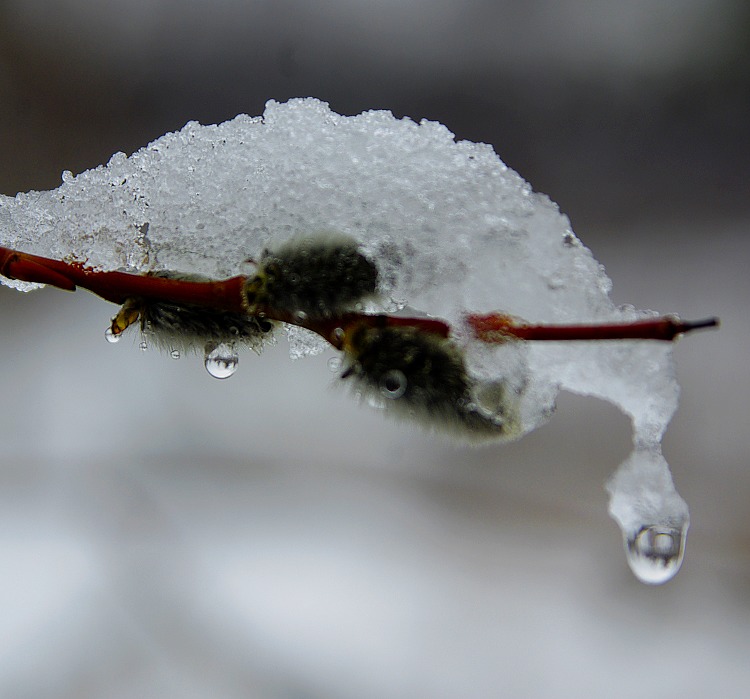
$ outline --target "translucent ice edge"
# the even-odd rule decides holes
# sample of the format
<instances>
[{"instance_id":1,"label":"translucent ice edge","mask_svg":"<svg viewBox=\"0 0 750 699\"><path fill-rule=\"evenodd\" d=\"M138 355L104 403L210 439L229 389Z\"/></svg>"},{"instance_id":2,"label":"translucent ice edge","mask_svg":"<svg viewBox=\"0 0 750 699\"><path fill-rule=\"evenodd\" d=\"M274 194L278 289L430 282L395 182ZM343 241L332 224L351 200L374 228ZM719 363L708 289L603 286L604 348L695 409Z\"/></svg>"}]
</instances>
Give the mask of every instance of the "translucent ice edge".
<instances>
[{"instance_id":1,"label":"translucent ice edge","mask_svg":"<svg viewBox=\"0 0 750 699\"><path fill-rule=\"evenodd\" d=\"M434 122L399 119L382 110L349 117L336 114L323 102L310 98L268 103L262 117L239 116L218 126L189 123L179 132L167 134L132 155L114 154L108 164L79 174L64 172L62 185L54 190L0 198L0 244L44 256L77 260L99 268L140 272L169 269L220 277L246 272L242 262L296 235L332 230L355 238L380 270L382 305L371 310L393 310L404 305L450 322L465 353L469 372L480 385L504 380L519 396L520 436L547 420L560 388L601 398L619 406L633 421L635 451L610 481L611 513L621 526L630 550L658 565L667 560L669 537L653 528L687 531L687 508L676 493L658 445L677 404L678 390L673 371L671 346L658 342L518 343L492 347L471 340L464 324L464 312L500 310L536 322L627 321L653 314L613 305L608 295L612 284L587 248L574 236L568 220L546 196L537 194L486 145L457 141L446 127ZM290 333L292 356L319 352L323 341L294 328ZM628 556L638 577L656 583L675 567L664 564L655 575ZM17 288L29 290L31 285L9 282Z\"/></svg>"}]
</instances>

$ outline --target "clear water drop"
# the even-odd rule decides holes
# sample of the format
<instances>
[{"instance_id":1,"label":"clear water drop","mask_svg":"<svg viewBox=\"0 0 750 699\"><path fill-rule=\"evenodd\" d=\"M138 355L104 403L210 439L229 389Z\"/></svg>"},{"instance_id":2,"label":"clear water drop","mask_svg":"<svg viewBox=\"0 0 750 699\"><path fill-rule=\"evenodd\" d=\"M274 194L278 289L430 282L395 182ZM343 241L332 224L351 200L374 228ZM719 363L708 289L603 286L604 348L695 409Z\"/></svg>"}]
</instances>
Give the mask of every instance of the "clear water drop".
<instances>
[{"instance_id":1,"label":"clear water drop","mask_svg":"<svg viewBox=\"0 0 750 699\"><path fill-rule=\"evenodd\" d=\"M303 311L299 310L294 313L294 317L295 321L299 323L303 323L307 321L308 317L308 314Z\"/></svg>"},{"instance_id":2,"label":"clear water drop","mask_svg":"<svg viewBox=\"0 0 750 699\"><path fill-rule=\"evenodd\" d=\"M328 369L333 373L338 373L341 368L343 363L341 357L336 356L329 358L327 363Z\"/></svg>"},{"instance_id":3,"label":"clear water drop","mask_svg":"<svg viewBox=\"0 0 750 699\"><path fill-rule=\"evenodd\" d=\"M113 330L111 326L105 330L105 339L110 343L116 343L120 341L122 334L116 334Z\"/></svg>"},{"instance_id":4,"label":"clear water drop","mask_svg":"<svg viewBox=\"0 0 750 699\"><path fill-rule=\"evenodd\" d=\"M399 370L393 369L384 373L380 380L379 385L380 391L383 396L391 400L395 400L403 396L407 388L407 379L404 373Z\"/></svg>"},{"instance_id":5,"label":"clear water drop","mask_svg":"<svg viewBox=\"0 0 750 699\"><path fill-rule=\"evenodd\" d=\"M175 360L181 359L180 358L181 354L179 350L173 348L170 353L171 358Z\"/></svg>"},{"instance_id":6,"label":"clear water drop","mask_svg":"<svg viewBox=\"0 0 750 699\"><path fill-rule=\"evenodd\" d=\"M632 571L641 582L655 585L662 584L672 579L680 569L684 556L687 531L687 527L677 528L667 526L653 525L645 526L636 533L634 537L625 539L625 546L628 563Z\"/></svg>"},{"instance_id":7,"label":"clear water drop","mask_svg":"<svg viewBox=\"0 0 750 699\"><path fill-rule=\"evenodd\" d=\"M678 573L683 561L690 518L687 505L677 492L659 444L642 444L637 446L628 458L620 466L606 485L610 495L609 512L621 528L627 560L633 574L642 582L655 585L662 584L670 580Z\"/></svg>"},{"instance_id":8,"label":"clear water drop","mask_svg":"<svg viewBox=\"0 0 750 699\"><path fill-rule=\"evenodd\" d=\"M219 379L224 379L228 378L234 374L237 368L239 360L238 354L233 345L222 343L208 342L205 347L204 365L209 374L213 377Z\"/></svg>"},{"instance_id":9,"label":"clear water drop","mask_svg":"<svg viewBox=\"0 0 750 699\"><path fill-rule=\"evenodd\" d=\"M145 338L143 339L142 339L139 345L139 349L143 352L147 351L148 349L148 344Z\"/></svg>"}]
</instances>

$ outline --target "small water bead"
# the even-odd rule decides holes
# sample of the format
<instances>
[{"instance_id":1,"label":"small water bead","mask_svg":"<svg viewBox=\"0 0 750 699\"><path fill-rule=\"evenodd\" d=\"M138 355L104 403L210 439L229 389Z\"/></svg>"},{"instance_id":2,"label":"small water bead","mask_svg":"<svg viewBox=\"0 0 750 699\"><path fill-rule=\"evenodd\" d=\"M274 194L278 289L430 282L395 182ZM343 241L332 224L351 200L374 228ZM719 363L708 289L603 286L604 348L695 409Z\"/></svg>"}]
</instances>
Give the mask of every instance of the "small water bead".
<instances>
[{"instance_id":1,"label":"small water bead","mask_svg":"<svg viewBox=\"0 0 750 699\"><path fill-rule=\"evenodd\" d=\"M407 379L405 375L402 371L393 369L384 373L380 380L379 385L380 391L383 396L391 400L395 400L402 397L405 393L407 388Z\"/></svg>"},{"instance_id":2,"label":"small water bead","mask_svg":"<svg viewBox=\"0 0 750 699\"><path fill-rule=\"evenodd\" d=\"M643 527L632 539L626 539L625 546L628 563L632 571L641 582L655 585L664 583L672 579L680 569L684 557L687 532L687 526L682 529L655 525Z\"/></svg>"},{"instance_id":3,"label":"small water bead","mask_svg":"<svg viewBox=\"0 0 750 699\"><path fill-rule=\"evenodd\" d=\"M328 369L333 373L338 373L341 368L343 363L341 357L336 356L329 358L327 363Z\"/></svg>"},{"instance_id":4,"label":"small water bead","mask_svg":"<svg viewBox=\"0 0 750 699\"><path fill-rule=\"evenodd\" d=\"M105 330L105 339L110 343L116 343L120 341L122 334L116 334L113 330L111 326Z\"/></svg>"},{"instance_id":5,"label":"small water bead","mask_svg":"<svg viewBox=\"0 0 750 699\"><path fill-rule=\"evenodd\" d=\"M204 365L208 373L213 377L219 379L225 379L231 377L236 371L239 360L238 354L234 346L229 344L209 342L205 347Z\"/></svg>"},{"instance_id":6,"label":"small water bead","mask_svg":"<svg viewBox=\"0 0 750 699\"><path fill-rule=\"evenodd\" d=\"M180 351L177 349L172 349L170 353L171 358L175 360L179 360L181 355Z\"/></svg>"}]
</instances>

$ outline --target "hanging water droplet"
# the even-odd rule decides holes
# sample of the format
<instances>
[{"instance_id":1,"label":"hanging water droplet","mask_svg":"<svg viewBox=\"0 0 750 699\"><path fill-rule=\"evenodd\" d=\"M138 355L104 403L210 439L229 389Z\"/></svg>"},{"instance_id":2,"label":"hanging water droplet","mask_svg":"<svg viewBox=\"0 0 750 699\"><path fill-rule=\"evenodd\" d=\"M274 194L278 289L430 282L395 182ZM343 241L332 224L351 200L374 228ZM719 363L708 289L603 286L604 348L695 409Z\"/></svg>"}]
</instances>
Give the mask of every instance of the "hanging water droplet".
<instances>
[{"instance_id":1,"label":"hanging water droplet","mask_svg":"<svg viewBox=\"0 0 750 699\"><path fill-rule=\"evenodd\" d=\"M116 334L113 330L111 326L105 330L105 339L110 343L117 343L122 338L122 333Z\"/></svg>"},{"instance_id":2,"label":"hanging water droplet","mask_svg":"<svg viewBox=\"0 0 750 699\"><path fill-rule=\"evenodd\" d=\"M74 177L73 173L69 170L64 170L62 173L62 182L64 183L68 183L72 181L73 181Z\"/></svg>"},{"instance_id":3,"label":"hanging water droplet","mask_svg":"<svg viewBox=\"0 0 750 699\"><path fill-rule=\"evenodd\" d=\"M171 358L175 360L179 360L181 355L179 350L173 348L170 353Z\"/></svg>"},{"instance_id":4,"label":"hanging water droplet","mask_svg":"<svg viewBox=\"0 0 750 699\"><path fill-rule=\"evenodd\" d=\"M238 365L239 357L233 345L221 343L208 342L205 347L205 351L204 364L209 374L215 378L220 379L226 379L234 374Z\"/></svg>"},{"instance_id":5,"label":"hanging water droplet","mask_svg":"<svg viewBox=\"0 0 750 699\"><path fill-rule=\"evenodd\" d=\"M644 526L632 539L625 539L625 545L628 563L632 571L639 580L648 584L662 584L673 578L680 569L684 557L687 527L680 529L667 526Z\"/></svg>"},{"instance_id":6,"label":"hanging water droplet","mask_svg":"<svg viewBox=\"0 0 750 699\"><path fill-rule=\"evenodd\" d=\"M641 581L648 584L661 584L673 578L679 570L684 557L687 533L689 526L689 513L687 505L675 489L669 469L658 444L645 444L637 447L609 480L606 487L610 495L609 512L621 528L628 563L635 576Z\"/></svg>"},{"instance_id":7,"label":"hanging water droplet","mask_svg":"<svg viewBox=\"0 0 750 699\"><path fill-rule=\"evenodd\" d=\"M296 322L300 323L304 323L308 319L308 315L306 312L299 310L294 313L294 318Z\"/></svg>"},{"instance_id":8,"label":"hanging water droplet","mask_svg":"<svg viewBox=\"0 0 750 699\"><path fill-rule=\"evenodd\" d=\"M148 344L145 338L143 338L139 344L139 349L143 352L147 351L148 349Z\"/></svg>"},{"instance_id":9,"label":"hanging water droplet","mask_svg":"<svg viewBox=\"0 0 750 699\"><path fill-rule=\"evenodd\" d=\"M328 369L333 373L338 373L342 366L342 361L341 357L336 356L329 358L327 363Z\"/></svg>"},{"instance_id":10,"label":"hanging water droplet","mask_svg":"<svg viewBox=\"0 0 750 699\"><path fill-rule=\"evenodd\" d=\"M380 380L379 385L380 391L382 395L391 400L397 399L403 396L407 388L407 379L405 375L402 371L393 369L384 373Z\"/></svg>"}]
</instances>

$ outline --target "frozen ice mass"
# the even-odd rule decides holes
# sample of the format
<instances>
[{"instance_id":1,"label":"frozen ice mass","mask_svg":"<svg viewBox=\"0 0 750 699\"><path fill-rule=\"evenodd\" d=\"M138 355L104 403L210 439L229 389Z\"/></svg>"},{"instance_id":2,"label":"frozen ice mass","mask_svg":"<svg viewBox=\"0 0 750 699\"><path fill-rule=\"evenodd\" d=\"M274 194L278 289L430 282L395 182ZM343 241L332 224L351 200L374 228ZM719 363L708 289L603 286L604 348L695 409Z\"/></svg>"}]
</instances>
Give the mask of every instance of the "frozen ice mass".
<instances>
[{"instance_id":1,"label":"frozen ice mass","mask_svg":"<svg viewBox=\"0 0 750 699\"><path fill-rule=\"evenodd\" d=\"M518 436L541 425L551 413L559 389L594 396L617 405L633 422L633 453L609 480L610 513L621 527L630 568L643 582L660 583L672 578L681 564L689 518L686 504L677 493L659 443L678 403L671 344L647 341L511 343L492 346L470 339L464 314L498 310L534 323L627 322L653 317L656 313L615 306L609 298L611 283L600 264L574 234L567 217L500 160L490 145L459 141L440 123L396 118L388 111L369 111L356 116L339 116L321 101L311 98L268 103L262 117L241 116L220 125L187 124L182 130L165 135L130 156L118 152L106 165L75 175L66 171L57 190L0 197L0 244L21 251L82 263L98 269L137 272L177 271L220 278L247 273L247 261L296 237L327 231L356 239L363 253L378 265L379 289L366 310L423 314L448 321L466 360L466 369L478 386L505 385L517 398ZM318 352L324 341L294 327L289 333L293 357ZM216 348L209 361L216 374L228 376L237 364L233 348ZM39 286L0 278L4 283L25 291ZM397 403L395 387L386 398Z\"/></svg>"}]
</instances>

